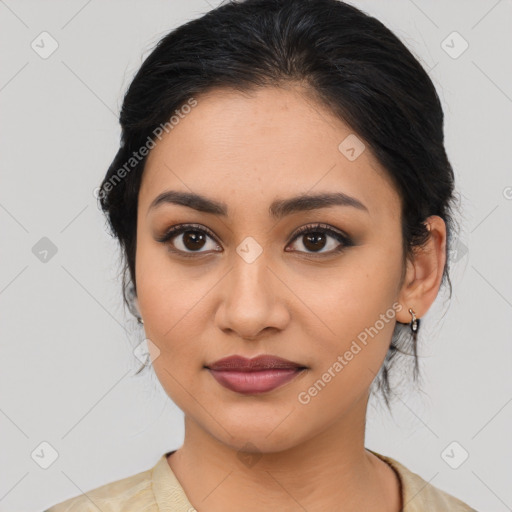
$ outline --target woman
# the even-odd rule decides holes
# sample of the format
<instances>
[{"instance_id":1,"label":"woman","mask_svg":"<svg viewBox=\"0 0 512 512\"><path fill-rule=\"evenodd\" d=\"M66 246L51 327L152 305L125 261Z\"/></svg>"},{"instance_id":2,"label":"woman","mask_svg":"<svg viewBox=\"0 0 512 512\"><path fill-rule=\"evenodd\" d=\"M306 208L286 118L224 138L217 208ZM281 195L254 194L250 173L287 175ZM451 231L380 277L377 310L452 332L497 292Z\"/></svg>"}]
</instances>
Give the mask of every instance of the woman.
<instances>
[{"instance_id":1,"label":"woman","mask_svg":"<svg viewBox=\"0 0 512 512\"><path fill-rule=\"evenodd\" d=\"M433 84L417 60L383 24L353 7L335 0L248 0L221 6L165 35L142 65L125 96L121 114L122 144L101 185L99 198L125 258L125 301L143 324L152 365L166 393L185 413L185 441L179 449L164 454L152 469L106 485L49 508L50 512L102 510L237 511L279 510L394 512L473 510L465 503L427 482L394 459L364 448L366 407L371 393L380 391L389 407L391 397L390 371L399 354L413 358L413 379L418 378L417 339L421 320L435 300L442 283L449 280L447 256L453 234L454 175L443 146L443 112Z\"/></svg>"}]
</instances>

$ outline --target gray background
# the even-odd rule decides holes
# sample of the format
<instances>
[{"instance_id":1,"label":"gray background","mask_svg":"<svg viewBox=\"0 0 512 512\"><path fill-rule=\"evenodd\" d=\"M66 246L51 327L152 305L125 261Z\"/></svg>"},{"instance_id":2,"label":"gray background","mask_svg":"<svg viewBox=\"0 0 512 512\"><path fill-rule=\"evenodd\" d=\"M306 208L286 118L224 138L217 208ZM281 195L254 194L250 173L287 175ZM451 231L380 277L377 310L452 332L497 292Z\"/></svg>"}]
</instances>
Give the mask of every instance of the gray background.
<instances>
[{"instance_id":1,"label":"gray background","mask_svg":"<svg viewBox=\"0 0 512 512\"><path fill-rule=\"evenodd\" d=\"M152 46L169 30L217 5L203 0L143 1L26 1L0 0L0 109L1 186L0 191L1 252L0 297L1 318L0 399L0 511L35 511L104 484L150 468L165 451L179 447L183 438L182 414L166 396L153 373L131 376L140 364L131 350L145 337L122 307L117 246L107 233L93 194L117 149L120 132L116 118L125 89ZM450 305L442 294L422 322L421 368L424 376L423 393L411 392L396 402L392 417L377 403L370 402L366 446L397 459L426 480L485 512L512 510L512 397L511 368L512 308L511 242L512 176L510 160L512 105L512 1L503 0L431 2L425 0L355 1L351 2L381 20L406 43L429 71L442 100L446 118L446 147L456 174L463 212L457 253L452 256L454 293ZM46 30L60 46L45 60L30 46ZM31 456L44 442L52 446L59 456L47 470L40 467ZM455 470L448 465L445 449L455 440L458 444L450 455L454 461L466 450L470 457ZM58 251L41 262L39 250L49 245L46 236ZM463 41L452 34L456 30L470 46L458 57Z\"/></svg>"}]
</instances>

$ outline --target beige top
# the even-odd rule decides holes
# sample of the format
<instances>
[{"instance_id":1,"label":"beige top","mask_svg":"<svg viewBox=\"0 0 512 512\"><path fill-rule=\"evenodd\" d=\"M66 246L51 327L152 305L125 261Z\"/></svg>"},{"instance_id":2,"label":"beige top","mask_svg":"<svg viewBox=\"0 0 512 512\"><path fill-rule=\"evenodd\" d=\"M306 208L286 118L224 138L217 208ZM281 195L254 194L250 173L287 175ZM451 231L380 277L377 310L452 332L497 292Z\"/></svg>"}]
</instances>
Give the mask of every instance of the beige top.
<instances>
[{"instance_id":1,"label":"beige top","mask_svg":"<svg viewBox=\"0 0 512 512\"><path fill-rule=\"evenodd\" d=\"M125 512L129 511L146 512L195 512L196 510L190 503L183 489L169 465L166 458L172 451L164 454L152 468L134 475L102 486L53 506L44 512ZM367 450L389 464L399 476L401 484L403 508L401 512L477 512L476 510L449 494L433 486L392 458Z\"/></svg>"}]
</instances>

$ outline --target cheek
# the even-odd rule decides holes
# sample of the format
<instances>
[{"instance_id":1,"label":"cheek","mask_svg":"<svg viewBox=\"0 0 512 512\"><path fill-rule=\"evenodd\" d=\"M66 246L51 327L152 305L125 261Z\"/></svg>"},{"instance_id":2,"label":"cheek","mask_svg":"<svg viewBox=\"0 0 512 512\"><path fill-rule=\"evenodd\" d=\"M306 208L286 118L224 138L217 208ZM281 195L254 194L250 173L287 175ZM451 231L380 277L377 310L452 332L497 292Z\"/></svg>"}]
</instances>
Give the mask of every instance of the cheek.
<instances>
[{"instance_id":1,"label":"cheek","mask_svg":"<svg viewBox=\"0 0 512 512\"><path fill-rule=\"evenodd\" d=\"M165 381L169 380L172 388L172 379L166 370L173 375L181 375L180 381L182 381L186 372L191 372L194 362L199 369L203 363L200 350L201 330L205 327L198 317L201 313L202 300L207 283L191 278L187 271L173 263L163 248L155 248L148 244L140 244L137 249L136 266L137 291L139 308L144 320L144 329L146 336L158 347L160 354L153 362L154 369Z\"/></svg>"},{"instance_id":2,"label":"cheek","mask_svg":"<svg viewBox=\"0 0 512 512\"><path fill-rule=\"evenodd\" d=\"M397 286L401 272L401 262L391 248L372 243L354 248L341 259L339 265L330 268L328 272L323 273L313 268L311 276L304 272L294 284L294 290L306 302L310 309L323 323L322 333L329 338L344 340L355 337L361 332L373 325L379 319L381 314L385 314L397 298ZM382 328L389 336L393 328Z\"/></svg>"},{"instance_id":3,"label":"cheek","mask_svg":"<svg viewBox=\"0 0 512 512\"><path fill-rule=\"evenodd\" d=\"M146 271L140 283L139 302L142 314L145 320L144 325L146 336L158 347L159 353L157 358L152 360L153 369L164 390L177 406L184 411L189 411L191 404L191 392L195 399L202 403L204 390L197 379L202 377L203 366L207 361L207 355L203 350L205 322L208 322L203 310L204 305L205 285L180 276L180 273L162 274L155 265Z\"/></svg>"},{"instance_id":4,"label":"cheek","mask_svg":"<svg viewBox=\"0 0 512 512\"><path fill-rule=\"evenodd\" d=\"M327 313L324 309L325 318L334 334L316 335L314 366L308 379L304 379L296 398L298 404L310 418L317 417L330 417L330 421L336 421L340 414L350 409L358 402L365 397L372 382L380 370L388 350L395 325L395 310L392 303L387 301L368 300L362 303L356 308L339 299L337 303L333 299L331 308Z\"/></svg>"},{"instance_id":5,"label":"cheek","mask_svg":"<svg viewBox=\"0 0 512 512\"><path fill-rule=\"evenodd\" d=\"M204 299L205 292L208 288L208 283L177 276L165 276L153 270L145 275L138 286L138 297L140 309L145 321L145 333L160 349L165 360L174 367L180 364L185 359L202 363L201 356L201 342L204 338L204 331L208 319L203 309L206 303ZM210 287L214 285L213 281Z\"/></svg>"},{"instance_id":6,"label":"cheek","mask_svg":"<svg viewBox=\"0 0 512 512\"><path fill-rule=\"evenodd\" d=\"M394 253L387 248L377 248L373 243L372 246L362 246L345 258L339 269L330 271L330 277L316 280L314 289L306 285L310 279L302 280L303 287L298 286L298 294L307 297L307 304L321 321L312 321L316 326L305 333L308 338L316 340L315 345L316 358L318 365L312 377L313 381L320 376L321 380L329 383L328 387L333 390L337 388L339 394L343 389L361 393L371 382L380 369L390 344L396 321L396 310L400 307L397 301L397 283L400 277L401 263ZM329 371L323 380L320 374ZM326 400L330 393L325 393Z\"/></svg>"},{"instance_id":7,"label":"cheek","mask_svg":"<svg viewBox=\"0 0 512 512\"><path fill-rule=\"evenodd\" d=\"M202 291L204 295L204 283L199 284L198 279L191 278L190 273L187 269L173 261L166 248L163 244L156 243L146 235L141 236L137 243L136 266L137 291L139 307L147 325L158 339L162 340L171 335L178 325L181 318L185 317L199 299Z\"/></svg>"}]
</instances>

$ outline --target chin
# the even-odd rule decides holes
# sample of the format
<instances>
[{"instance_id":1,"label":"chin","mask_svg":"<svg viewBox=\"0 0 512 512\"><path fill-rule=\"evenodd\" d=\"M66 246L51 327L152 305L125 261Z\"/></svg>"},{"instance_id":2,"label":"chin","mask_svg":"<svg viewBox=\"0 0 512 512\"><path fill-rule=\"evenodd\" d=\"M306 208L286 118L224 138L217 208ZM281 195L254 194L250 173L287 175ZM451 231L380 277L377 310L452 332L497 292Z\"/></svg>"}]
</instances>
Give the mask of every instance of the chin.
<instances>
[{"instance_id":1,"label":"chin","mask_svg":"<svg viewBox=\"0 0 512 512\"><path fill-rule=\"evenodd\" d=\"M223 444L237 451L261 453L277 453L292 448L297 445L300 441L297 436L298 432L291 433L294 427L291 423L285 427L283 424L279 425L279 421L265 422L255 420L240 422L232 422L224 420L218 420L225 430L217 424L209 426L214 428L214 431L210 430L210 434Z\"/></svg>"}]
</instances>

